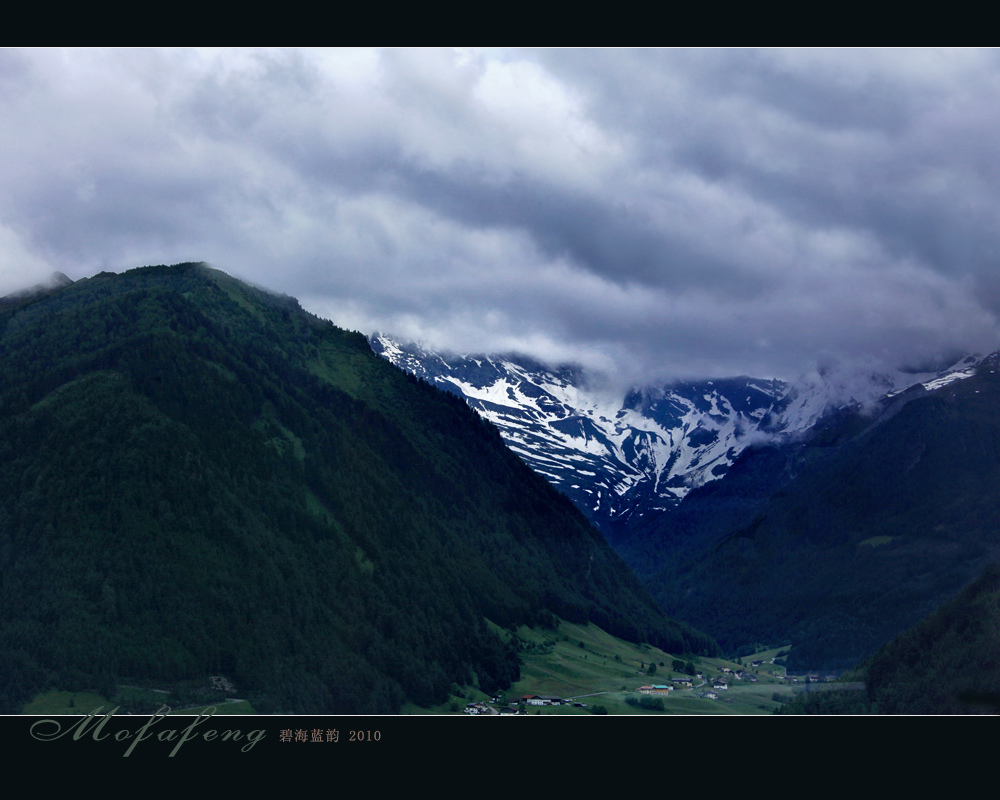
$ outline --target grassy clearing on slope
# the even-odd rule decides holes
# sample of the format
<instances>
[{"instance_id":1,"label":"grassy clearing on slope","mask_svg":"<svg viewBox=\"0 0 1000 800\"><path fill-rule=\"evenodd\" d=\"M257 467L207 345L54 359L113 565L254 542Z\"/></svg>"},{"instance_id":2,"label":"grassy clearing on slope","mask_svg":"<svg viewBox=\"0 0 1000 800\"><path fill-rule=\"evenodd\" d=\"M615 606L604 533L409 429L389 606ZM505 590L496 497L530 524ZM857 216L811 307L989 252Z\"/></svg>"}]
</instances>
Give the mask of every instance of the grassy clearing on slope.
<instances>
[{"instance_id":1,"label":"grassy clearing on slope","mask_svg":"<svg viewBox=\"0 0 1000 800\"><path fill-rule=\"evenodd\" d=\"M124 715L129 713L148 714L156 713L162 706L167 706L169 715L201 714L208 708L214 706L216 710L213 714L227 715L236 714L256 714L254 707L246 700L227 701L221 700L176 709L172 707L169 691L121 685L117 687L117 694L112 700L94 691L77 692L52 690L38 694L22 708L21 714L36 716L67 715L85 715L93 713L106 714L114 710L117 715Z\"/></svg>"},{"instance_id":2,"label":"grassy clearing on slope","mask_svg":"<svg viewBox=\"0 0 1000 800\"><path fill-rule=\"evenodd\" d=\"M21 713L28 715L67 715L88 714L98 709L103 713L110 711L114 706L103 696L94 692L75 692L51 690L38 695L25 705Z\"/></svg>"}]
</instances>

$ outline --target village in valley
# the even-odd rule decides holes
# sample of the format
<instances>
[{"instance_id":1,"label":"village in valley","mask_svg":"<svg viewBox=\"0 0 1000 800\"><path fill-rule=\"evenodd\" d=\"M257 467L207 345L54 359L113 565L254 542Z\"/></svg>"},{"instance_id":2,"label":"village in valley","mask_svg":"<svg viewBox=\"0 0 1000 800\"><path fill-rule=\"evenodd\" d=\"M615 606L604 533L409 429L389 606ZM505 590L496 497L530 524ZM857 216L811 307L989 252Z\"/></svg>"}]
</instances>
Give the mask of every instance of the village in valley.
<instances>
[{"instance_id":1,"label":"village in valley","mask_svg":"<svg viewBox=\"0 0 1000 800\"><path fill-rule=\"evenodd\" d=\"M595 626L561 622L554 630L521 628L517 633L522 655L521 679L505 693L476 697L475 692L454 687L452 700L435 711L480 716L484 715L723 714L772 714L800 693L857 686L835 681L837 676L825 674L789 675L783 663L789 648L759 646L756 652L731 659L689 655L672 655L646 644L637 645L616 639Z\"/></svg>"}]
</instances>

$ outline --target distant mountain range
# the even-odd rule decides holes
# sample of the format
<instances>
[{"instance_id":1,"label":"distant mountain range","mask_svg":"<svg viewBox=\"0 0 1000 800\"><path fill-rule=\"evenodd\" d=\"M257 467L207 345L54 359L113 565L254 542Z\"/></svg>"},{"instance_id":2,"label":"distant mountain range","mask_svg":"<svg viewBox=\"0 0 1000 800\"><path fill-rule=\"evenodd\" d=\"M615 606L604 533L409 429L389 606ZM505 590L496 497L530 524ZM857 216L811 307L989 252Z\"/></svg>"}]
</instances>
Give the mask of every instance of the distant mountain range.
<instances>
[{"instance_id":1,"label":"distant mountain range","mask_svg":"<svg viewBox=\"0 0 1000 800\"><path fill-rule=\"evenodd\" d=\"M398 365L457 394L497 427L515 452L573 500L597 524L667 612L711 634L731 653L762 643L794 645L788 663L794 669L849 668L950 599L1000 555L1000 355L970 355L945 368L858 374L832 368L794 384L743 377L635 388L617 395L595 391L584 372L570 368L553 369L520 357L438 354L379 335L370 338L375 350Z\"/></svg>"},{"instance_id":2,"label":"distant mountain range","mask_svg":"<svg viewBox=\"0 0 1000 800\"><path fill-rule=\"evenodd\" d=\"M715 635L727 649L758 641L795 644L788 665L794 669L851 667L902 630L919 622L1000 557L1000 354L983 357L963 379L929 381L892 394L868 409L845 408L824 418L797 440L777 441L747 448L725 477L691 492L679 507L635 526L615 544L665 609Z\"/></svg>"},{"instance_id":3,"label":"distant mountain range","mask_svg":"<svg viewBox=\"0 0 1000 800\"><path fill-rule=\"evenodd\" d=\"M825 416L841 408L871 408L883 399L922 383L928 389L972 375L980 356L968 356L942 369L855 374L830 371L790 384L779 380L739 377L638 387L619 392L593 388L600 383L576 366L551 368L525 356L440 353L380 333L368 337L374 351L401 368L465 399L479 414L496 425L509 447L568 497L609 536L651 514L673 508L692 490L724 475L748 445L800 437Z\"/></svg>"}]
</instances>

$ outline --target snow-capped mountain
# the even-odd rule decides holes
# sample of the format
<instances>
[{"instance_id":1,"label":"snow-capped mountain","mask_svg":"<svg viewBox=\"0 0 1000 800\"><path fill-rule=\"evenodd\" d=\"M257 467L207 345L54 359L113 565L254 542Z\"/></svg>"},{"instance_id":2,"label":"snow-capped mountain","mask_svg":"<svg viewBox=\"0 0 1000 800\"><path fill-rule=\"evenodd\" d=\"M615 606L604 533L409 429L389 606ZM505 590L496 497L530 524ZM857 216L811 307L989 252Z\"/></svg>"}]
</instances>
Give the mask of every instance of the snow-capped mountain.
<instances>
[{"instance_id":1,"label":"snow-capped mountain","mask_svg":"<svg viewBox=\"0 0 1000 800\"><path fill-rule=\"evenodd\" d=\"M972 356L944 371L919 373L895 372L861 376L829 370L791 385L778 380L744 377L675 383L617 393L593 388L586 374L574 367L549 368L527 357L441 354L376 333L369 339L374 350L394 364L446 390L456 393L499 429L508 446L564 493L599 526L676 505L693 488L722 476L746 446L764 438L793 435L809 428L828 410L850 404L863 406L917 384L947 381L969 376L980 359Z\"/></svg>"}]
</instances>

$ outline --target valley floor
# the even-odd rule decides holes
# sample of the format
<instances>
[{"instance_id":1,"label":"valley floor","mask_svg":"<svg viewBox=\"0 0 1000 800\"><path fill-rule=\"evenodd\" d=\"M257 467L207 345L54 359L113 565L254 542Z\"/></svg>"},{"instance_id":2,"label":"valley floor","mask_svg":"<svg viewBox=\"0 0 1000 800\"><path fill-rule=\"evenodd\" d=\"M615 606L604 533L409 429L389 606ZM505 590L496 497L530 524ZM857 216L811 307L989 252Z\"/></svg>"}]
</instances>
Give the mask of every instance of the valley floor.
<instances>
[{"instance_id":1,"label":"valley floor","mask_svg":"<svg viewBox=\"0 0 1000 800\"><path fill-rule=\"evenodd\" d=\"M521 677L508 691L493 699L471 689L456 693L448 702L429 710L410 705L402 713L472 713L499 714L513 707L527 715L590 715L594 714L633 715L681 714L694 715L727 715L772 714L799 693L827 686L822 676L788 677L783 666L772 663L781 651L776 648L759 652L738 661L668 654L650 645L637 645L617 639L595 626L561 622L555 630L520 628L516 634L523 643ZM690 680L690 688L676 681ZM557 705L545 698L559 698Z\"/></svg>"}]
</instances>

